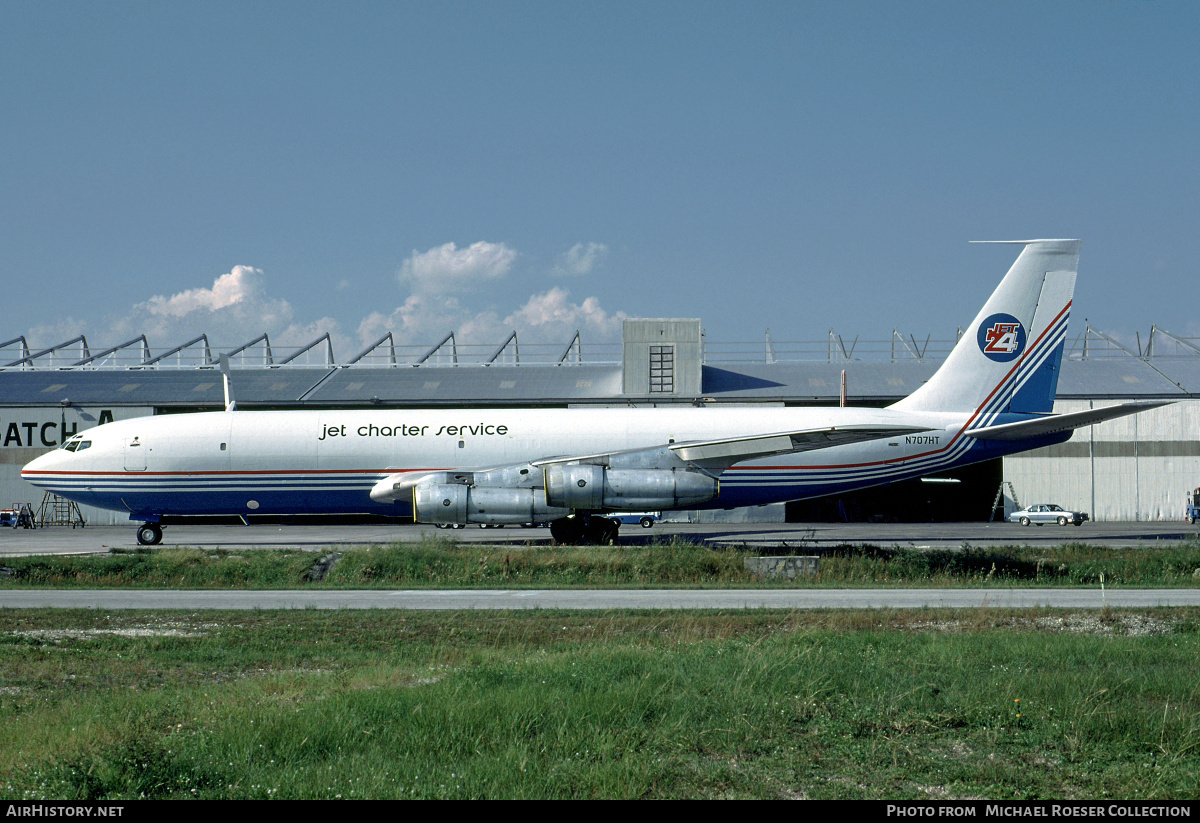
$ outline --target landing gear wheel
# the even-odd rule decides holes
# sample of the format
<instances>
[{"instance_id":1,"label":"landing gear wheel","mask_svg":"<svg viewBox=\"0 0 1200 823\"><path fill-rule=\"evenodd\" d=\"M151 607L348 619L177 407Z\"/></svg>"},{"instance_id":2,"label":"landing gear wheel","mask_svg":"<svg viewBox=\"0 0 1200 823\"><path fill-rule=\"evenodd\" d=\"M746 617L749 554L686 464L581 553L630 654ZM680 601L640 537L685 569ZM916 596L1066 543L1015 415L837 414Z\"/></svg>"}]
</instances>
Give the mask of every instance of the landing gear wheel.
<instances>
[{"instance_id":1,"label":"landing gear wheel","mask_svg":"<svg viewBox=\"0 0 1200 823\"><path fill-rule=\"evenodd\" d=\"M612 545L616 543L619 529L619 522L608 518L583 514L559 519L551 522L551 535L556 545Z\"/></svg>"},{"instance_id":2,"label":"landing gear wheel","mask_svg":"<svg viewBox=\"0 0 1200 823\"><path fill-rule=\"evenodd\" d=\"M156 545L160 543L162 539L162 529L157 523L145 523L136 532L138 543L141 545Z\"/></svg>"},{"instance_id":3,"label":"landing gear wheel","mask_svg":"<svg viewBox=\"0 0 1200 823\"><path fill-rule=\"evenodd\" d=\"M592 526L594 537L594 542L599 545L615 545L618 538L620 522L615 519L592 517Z\"/></svg>"},{"instance_id":4,"label":"landing gear wheel","mask_svg":"<svg viewBox=\"0 0 1200 823\"><path fill-rule=\"evenodd\" d=\"M583 519L578 517L565 517L550 522L550 529L553 540L556 545L576 545L580 543L585 529Z\"/></svg>"},{"instance_id":5,"label":"landing gear wheel","mask_svg":"<svg viewBox=\"0 0 1200 823\"><path fill-rule=\"evenodd\" d=\"M617 539L619 527L619 522L613 519L593 515L587 518L585 522L580 542L587 545L614 545Z\"/></svg>"}]
</instances>

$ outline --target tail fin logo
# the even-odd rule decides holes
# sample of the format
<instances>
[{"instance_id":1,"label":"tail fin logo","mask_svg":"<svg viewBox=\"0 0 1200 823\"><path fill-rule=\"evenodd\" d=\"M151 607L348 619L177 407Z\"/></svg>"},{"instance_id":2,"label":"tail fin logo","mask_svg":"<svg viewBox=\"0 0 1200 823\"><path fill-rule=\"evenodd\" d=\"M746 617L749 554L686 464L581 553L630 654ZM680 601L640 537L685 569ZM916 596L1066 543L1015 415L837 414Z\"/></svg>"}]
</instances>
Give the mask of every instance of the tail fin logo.
<instances>
[{"instance_id":1,"label":"tail fin logo","mask_svg":"<svg viewBox=\"0 0 1200 823\"><path fill-rule=\"evenodd\" d=\"M980 349L985 356L996 362L1008 362L1014 360L1023 352L1026 342L1026 332L1019 320L1009 314L994 314L985 319L978 329L978 342Z\"/></svg>"}]
</instances>

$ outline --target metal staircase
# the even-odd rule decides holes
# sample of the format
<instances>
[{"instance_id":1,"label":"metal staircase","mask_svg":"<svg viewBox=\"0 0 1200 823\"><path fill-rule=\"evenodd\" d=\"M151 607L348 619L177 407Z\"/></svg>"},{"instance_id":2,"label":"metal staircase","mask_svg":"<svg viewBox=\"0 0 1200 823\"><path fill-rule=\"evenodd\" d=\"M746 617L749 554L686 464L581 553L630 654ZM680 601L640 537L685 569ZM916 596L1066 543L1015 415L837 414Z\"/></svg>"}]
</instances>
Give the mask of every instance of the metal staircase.
<instances>
[{"instance_id":1,"label":"metal staircase","mask_svg":"<svg viewBox=\"0 0 1200 823\"><path fill-rule=\"evenodd\" d=\"M43 527L51 525L60 526L69 525L73 528L87 526L78 504L50 492L46 492L37 513L36 520L37 524Z\"/></svg>"}]
</instances>

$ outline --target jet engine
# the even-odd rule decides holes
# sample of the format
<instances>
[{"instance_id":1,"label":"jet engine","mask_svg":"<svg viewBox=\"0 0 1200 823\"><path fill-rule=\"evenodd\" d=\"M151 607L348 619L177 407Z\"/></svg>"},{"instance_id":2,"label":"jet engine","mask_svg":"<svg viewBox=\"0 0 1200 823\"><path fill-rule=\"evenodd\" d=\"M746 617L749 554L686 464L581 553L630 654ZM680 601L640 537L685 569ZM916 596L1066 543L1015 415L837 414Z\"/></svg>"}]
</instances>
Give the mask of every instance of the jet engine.
<instances>
[{"instance_id":1,"label":"jet engine","mask_svg":"<svg viewBox=\"0 0 1200 823\"><path fill-rule=\"evenodd\" d=\"M517 524L541 522L565 517L571 512L567 509L547 506L542 488L515 488L488 486L470 486L452 483L418 483L413 488L413 512L415 522L449 525L472 523L499 524Z\"/></svg>"},{"instance_id":2,"label":"jet engine","mask_svg":"<svg viewBox=\"0 0 1200 823\"><path fill-rule=\"evenodd\" d=\"M715 498L719 492L719 482L714 478L688 469L618 469L590 464L555 464L544 468L546 500L550 506L576 510L595 511L621 510L632 511L668 509L698 504Z\"/></svg>"},{"instance_id":3,"label":"jet engine","mask_svg":"<svg viewBox=\"0 0 1200 823\"><path fill-rule=\"evenodd\" d=\"M542 468L543 487L535 484L536 469L531 463L482 472L438 472L415 477L396 474L381 480L370 494L376 500L390 500L411 491L415 522L449 525L473 523L494 524L518 524L559 520L574 512L641 511L680 508L705 502L719 495L719 483L715 478L687 469L616 468L592 464L553 464Z\"/></svg>"}]
</instances>

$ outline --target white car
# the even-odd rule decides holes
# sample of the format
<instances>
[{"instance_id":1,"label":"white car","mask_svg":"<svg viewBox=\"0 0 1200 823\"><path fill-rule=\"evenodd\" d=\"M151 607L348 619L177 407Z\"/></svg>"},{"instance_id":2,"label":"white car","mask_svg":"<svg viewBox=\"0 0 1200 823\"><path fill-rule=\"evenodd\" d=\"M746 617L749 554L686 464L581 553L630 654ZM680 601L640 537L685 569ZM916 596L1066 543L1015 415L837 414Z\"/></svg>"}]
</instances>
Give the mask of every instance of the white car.
<instances>
[{"instance_id":1,"label":"white car","mask_svg":"<svg viewBox=\"0 0 1200 823\"><path fill-rule=\"evenodd\" d=\"M1087 513L1065 509L1055 504L1038 504L1010 514L1007 520L1026 526L1031 524L1042 525L1048 523L1056 523L1064 526L1070 524L1078 526L1090 518Z\"/></svg>"}]
</instances>

